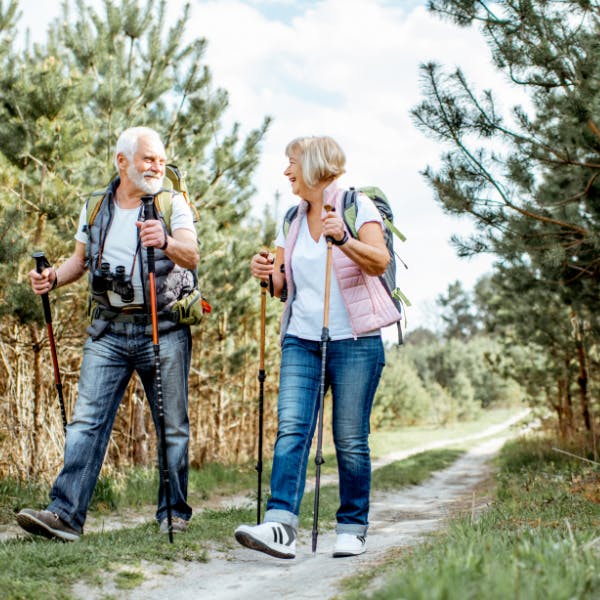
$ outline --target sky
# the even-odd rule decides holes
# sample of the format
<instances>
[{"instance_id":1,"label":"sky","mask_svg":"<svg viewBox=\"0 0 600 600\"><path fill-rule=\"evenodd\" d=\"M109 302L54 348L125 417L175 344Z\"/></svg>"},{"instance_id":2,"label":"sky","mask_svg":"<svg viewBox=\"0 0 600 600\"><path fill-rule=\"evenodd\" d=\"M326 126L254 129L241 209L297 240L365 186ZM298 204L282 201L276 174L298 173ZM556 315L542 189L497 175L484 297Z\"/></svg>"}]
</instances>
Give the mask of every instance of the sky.
<instances>
[{"instance_id":1,"label":"sky","mask_svg":"<svg viewBox=\"0 0 600 600\"><path fill-rule=\"evenodd\" d=\"M468 219L445 215L420 172L428 166L436 167L445 148L419 131L410 119L410 110L423 100L418 65L432 61L452 70L459 66L477 89L494 89L504 110L518 103L517 92L491 64L490 52L477 28L462 29L427 12L422 0L191 0L192 10L185 38L204 37L208 43L205 59L213 75L213 85L227 90L230 102L224 126L239 122L244 132L259 126L267 114L274 119L262 146L262 158L254 178L256 215L280 193L279 214L296 201L283 174L287 160L283 152L288 141L300 135L330 135L340 143L347 156L346 172L339 181L344 186L376 185L386 193L394 211L396 226L407 236L407 242L396 242L396 251L409 268L398 266L397 283L413 305L406 310L406 331L421 327L438 328L439 318L435 300L457 279L468 289L491 268L493 257L485 256L459 260L450 242L451 234L467 235L473 228ZM20 1L22 31L28 27L32 41L44 40L46 24L60 13L60 2ZM179 14L184 0L167 0L170 14ZM389 328L384 337L394 338L394 328Z\"/></svg>"}]
</instances>

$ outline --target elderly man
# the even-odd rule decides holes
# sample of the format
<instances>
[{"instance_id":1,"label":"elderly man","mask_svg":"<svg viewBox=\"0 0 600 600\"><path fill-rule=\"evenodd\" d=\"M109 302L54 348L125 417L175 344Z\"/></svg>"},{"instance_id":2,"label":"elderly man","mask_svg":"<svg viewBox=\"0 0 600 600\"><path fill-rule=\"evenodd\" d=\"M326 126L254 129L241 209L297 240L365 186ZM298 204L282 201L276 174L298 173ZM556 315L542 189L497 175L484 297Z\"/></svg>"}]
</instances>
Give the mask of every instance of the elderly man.
<instances>
[{"instance_id":1,"label":"elderly man","mask_svg":"<svg viewBox=\"0 0 600 600\"><path fill-rule=\"evenodd\" d=\"M76 234L74 254L58 267L29 273L34 293L43 294L79 279L87 268L90 274L90 319L89 336L84 345L77 399L71 421L67 428L63 467L50 491L51 502L45 511L22 509L17 516L18 524L29 533L73 542L82 535L87 512L103 461L118 407L134 370L140 375L156 426L158 422L153 340L151 334L150 298L146 247L155 248L157 302L159 314L161 375L163 389L167 391L164 412L173 532L186 531L192 510L187 501L189 427L187 406L188 378L191 355L190 327L172 318L172 305L194 290L196 283L196 269L199 257L192 212L183 195L163 190L166 162L165 148L158 134L145 126L124 130L117 142L115 160L118 176L103 193L92 196L82 209ZM161 217L144 220L143 195L168 195L171 207L169 223ZM162 532L168 532L166 494L161 478L156 516Z\"/></svg>"}]
</instances>

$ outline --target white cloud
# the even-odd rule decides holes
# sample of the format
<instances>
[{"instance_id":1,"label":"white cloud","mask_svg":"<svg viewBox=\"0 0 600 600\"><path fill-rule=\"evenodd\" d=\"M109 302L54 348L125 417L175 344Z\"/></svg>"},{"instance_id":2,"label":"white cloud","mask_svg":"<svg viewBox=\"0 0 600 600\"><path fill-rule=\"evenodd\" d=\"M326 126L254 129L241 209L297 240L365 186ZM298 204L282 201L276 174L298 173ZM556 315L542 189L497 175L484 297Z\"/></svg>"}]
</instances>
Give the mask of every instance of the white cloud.
<instances>
[{"instance_id":1,"label":"white cloud","mask_svg":"<svg viewBox=\"0 0 600 600\"><path fill-rule=\"evenodd\" d=\"M419 63L437 61L452 69L459 65L480 88L509 89L502 76L493 69L483 38L476 30L458 28L433 17L420 6L407 13L374 0L325 0L286 23L274 23L244 2L244 35L241 46L234 44L241 32L230 32L218 27L227 14L239 14L240 1L200 2L196 7L208 42L207 61L213 71L215 82L230 91L231 117L249 127L257 124L265 113L275 118L265 141L263 159L255 179L258 191L257 204L272 201L275 190L283 191L284 205L295 202L281 173L285 164L283 152L286 143L296 135L326 133L338 139L348 155L348 172L342 180L348 185L377 184L392 201L398 224L409 240L397 249L410 268L398 270L399 283L415 306L408 310L410 328L435 322L430 316L432 302L456 278L470 287L491 265L490 257L477 257L468 261L458 259L448 241L452 233L464 234L472 230L469 222L446 216L433 200L432 193L418 172L430 164L438 164L441 147L425 137L413 126L408 112L420 101Z\"/></svg>"},{"instance_id":2,"label":"white cloud","mask_svg":"<svg viewBox=\"0 0 600 600\"><path fill-rule=\"evenodd\" d=\"M298 135L327 134L337 138L348 155L348 172L341 181L347 185L378 184L391 200L399 227L409 239L397 249L410 268L398 270L400 284L415 306L408 311L410 328L430 323L431 302L457 278L469 286L492 264L488 256L466 261L457 259L448 241L451 234L470 232L469 222L444 215L418 172L428 165L438 163L442 148L415 129L408 113L421 99L419 87L419 63L436 61L452 69L458 65L479 88L501 89L507 107L517 102L516 93L492 67L488 50L480 33L473 29L460 29L435 17L414 3L389 3L382 0L336 0L276 2L254 0L196 0L185 38L200 36L208 39L206 60L213 74L214 85L228 90L230 102L227 120L240 122L245 130L258 126L266 114L275 118L264 142L261 163L254 180L257 189L256 206L273 201L276 190L282 191L282 208L295 201L282 174L285 164L283 151L287 142ZM28 23L39 22L41 6L31 0L21 4ZM177 13L184 0L170 0L170 14Z\"/></svg>"}]
</instances>

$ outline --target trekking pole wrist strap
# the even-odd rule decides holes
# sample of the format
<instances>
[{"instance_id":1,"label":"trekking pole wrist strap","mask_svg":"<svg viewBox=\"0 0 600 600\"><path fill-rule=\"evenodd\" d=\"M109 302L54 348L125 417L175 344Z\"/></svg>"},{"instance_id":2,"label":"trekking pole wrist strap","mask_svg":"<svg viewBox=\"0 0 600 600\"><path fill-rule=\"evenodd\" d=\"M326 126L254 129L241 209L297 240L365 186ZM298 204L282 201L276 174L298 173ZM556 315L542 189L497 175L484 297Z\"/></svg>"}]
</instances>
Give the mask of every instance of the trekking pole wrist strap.
<instances>
[{"instance_id":1,"label":"trekking pole wrist strap","mask_svg":"<svg viewBox=\"0 0 600 600\"><path fill-rule=\"evenodd\" d=\"M348 235L347 231L344 231L344 234L341 240L336 240L336 239L332 237L331 240L333 244L337 246L341 246L345 244L348 240Z\"/></svg>"},{"instance_id":2,"label":"trekking pole wrist strap","mask_svg":"<svg viewBox=\"0 0 600 600\"><path fill-rule=\"evenodd\" d=\"M163 251L167 249L168 245L168 232L163 222L164 241L163 245L160 248L161 251Z\"/></svg>"},{"instance_id":3,"label":"trekking pole wrist strap","mask_svg":"<svg viewBox=\"0 0 600 600\"><path fill-rule=\"evenodd\" d=\"M54 273L54 280L50 289L52 290L56 289L58 285L58 281L57 270L53 267L52 269Z\"/></svg>"}]
</instances>

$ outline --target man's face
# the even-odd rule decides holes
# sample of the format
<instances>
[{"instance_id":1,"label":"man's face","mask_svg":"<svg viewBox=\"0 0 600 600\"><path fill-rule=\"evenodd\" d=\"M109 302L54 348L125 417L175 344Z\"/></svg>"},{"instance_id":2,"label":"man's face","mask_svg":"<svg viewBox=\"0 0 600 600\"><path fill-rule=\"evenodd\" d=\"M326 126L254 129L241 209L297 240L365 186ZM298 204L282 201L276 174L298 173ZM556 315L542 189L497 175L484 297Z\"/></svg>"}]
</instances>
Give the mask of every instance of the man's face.
<instances>
[{"instance_id":1,"label":"man's face","mask_svg":"<svg viewBox=\"0 0 600 600\"><path fill-rule=\"evenodd\" d=\"M136 187L145 194L155 195L162 189L165 172L166 156L163 145L156 139L149 137L141 137L138 141L138 146L132 161L128 166L127 171L127 176Z\"/></svg>"}]
</instances>

